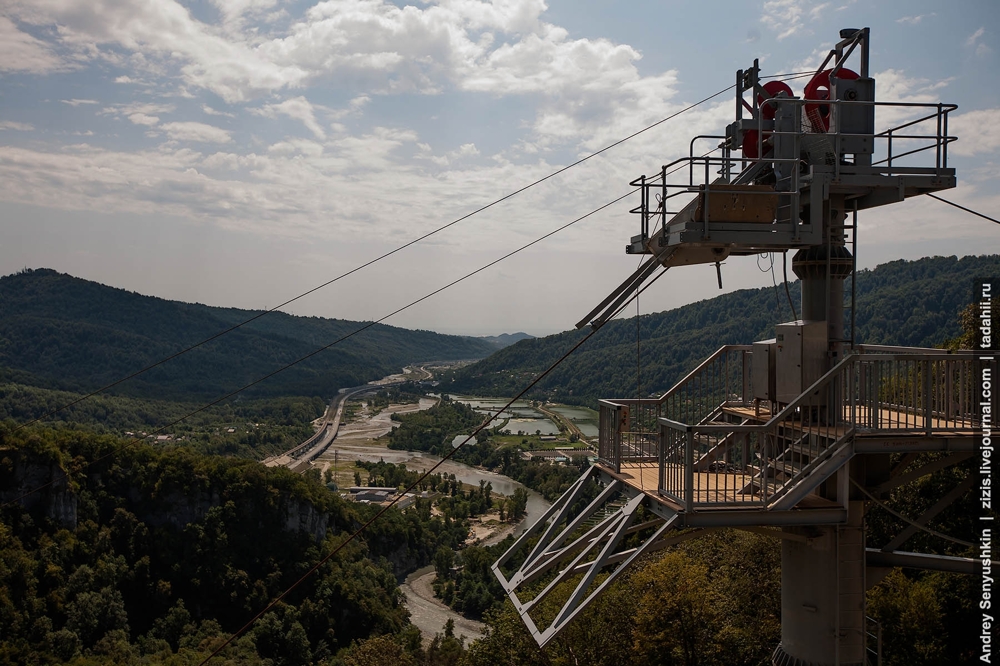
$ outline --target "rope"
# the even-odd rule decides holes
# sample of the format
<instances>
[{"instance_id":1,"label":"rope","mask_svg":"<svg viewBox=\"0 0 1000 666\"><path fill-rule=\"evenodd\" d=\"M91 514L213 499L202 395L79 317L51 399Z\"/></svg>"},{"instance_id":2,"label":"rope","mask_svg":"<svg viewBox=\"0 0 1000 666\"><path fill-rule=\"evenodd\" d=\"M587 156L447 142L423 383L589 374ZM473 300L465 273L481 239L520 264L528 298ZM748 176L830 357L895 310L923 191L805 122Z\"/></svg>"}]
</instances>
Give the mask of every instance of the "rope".
<instances>
[{"instance_id":1,"label":"rope","mask_svg":"<svg viewBox=\"0 0 1000 666\"><path fill-rule=\"evenodd\" d=\"M1000 220L986 215L938 196L930 193L926 193L929 197L950 205L969 213L985 219L995 223L1000 224Z\"/></svg>"},{"instance_id":2,"label":"rope","mask_svg":"<svg viewBox=\"0 0 1000 666\"><path fill-rule=\"evenodd\" d=\"M197 414L238 394L292 367L307 360L356 335L485 270L526 249L611 206L632 194L632 190L603 205L512 251L489 263L478 268L374 321L369 322L332 342L317 349L235 390L228 393L149 433L154 435L170 428ZM29 496L57 482L67 479L69 474L63 473L62 477L52 479L46 483L0 505L4 507L17 503ZM76 470L81 471L113 456L113 451L96 459ZM126 446L131 446L143 440L137 437L128 441Z\"/></svg>"}]
</instances>

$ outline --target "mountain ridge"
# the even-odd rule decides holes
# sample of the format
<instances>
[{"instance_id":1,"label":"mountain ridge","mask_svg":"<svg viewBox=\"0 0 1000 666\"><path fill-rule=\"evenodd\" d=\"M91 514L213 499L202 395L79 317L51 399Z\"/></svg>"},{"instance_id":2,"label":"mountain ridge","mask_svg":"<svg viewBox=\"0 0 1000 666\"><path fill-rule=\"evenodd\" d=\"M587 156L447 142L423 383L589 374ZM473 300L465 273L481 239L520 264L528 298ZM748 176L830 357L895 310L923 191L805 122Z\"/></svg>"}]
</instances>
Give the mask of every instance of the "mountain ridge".
<instances>
[{"instance_id":1,"label":"mountain ridge","mask_svg":"<svg viewBox=\"0 0 1000 666\"><path fill-rule=\"evenodd\" d=\"M173 301L100 284L47 269L33 269L0 278L0 379L54 389L85 391L113 381L215 335L261 312ZM297 316L275 311L139 377L120 388L120 393L150 397L189 397L213 395L236 389L343 337L344 342L254 388L257 395L330 395L341 387L355 385L398 371L401 366L418 361L483 358L497 348L484 340L347 320ZM356 330L371 325L361 335Z\"/></svg>"},{"instance_id":2,"label":"mountain ridge","mask_svg":"<svg viewBox=\"0 0 1000 666\"><path fill-rule=\"evenodd\" d=\"M776 287L739 290L663 312L641 316L638 323L640 344L636 345L636 318L609 322L580 349L534 388L528 397L594 406L598 399L659 395L724 344L747 344L774 336L774 323L793 319L784 290ZM1000 254L962 257L930 257L912 261L898 260L857 272L857 339L859 343L931 347L960 334L959 311L971 301L974 277L1000 273ZM588 332L583 330L572 330L517 343L450 374L446 385L448 391L501 396L514 395ZM797 280L789 285L796 311L800 309L800 285Z\"/></svg>"}]
</instances>

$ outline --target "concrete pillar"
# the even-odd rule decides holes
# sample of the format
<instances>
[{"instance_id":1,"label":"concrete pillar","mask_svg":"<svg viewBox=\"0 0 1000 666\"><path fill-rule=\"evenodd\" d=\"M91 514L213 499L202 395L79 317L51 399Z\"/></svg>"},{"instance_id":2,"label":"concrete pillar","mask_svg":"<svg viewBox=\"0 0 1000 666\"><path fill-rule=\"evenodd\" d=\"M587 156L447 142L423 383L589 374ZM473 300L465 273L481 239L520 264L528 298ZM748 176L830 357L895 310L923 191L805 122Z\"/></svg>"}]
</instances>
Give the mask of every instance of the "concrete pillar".
<instances>
[{"instance_id":1,"label":"concrete pillar","mask_svg":"<svg viewBox=\"0 0 1000 666\"><path fill-rule=\"evenodd\" d=\"M863 502L850 502L848 525L799 528L786 528L786 532L808 538L807 542L788 539L782 540L782 640L772 660L776 666L862 666L865 662L865 596L863 514Z\"/></svg>"},{"instance_id":2,"label":"concrete pillar","mask_svg":"<svg viewBox=\"0 0 1000 666\"><path fill-rule=\"evenodd\" d=\"M774 666L862 666L865 662L865 564L863 502L849 502L847 525L787 528L786 532L808 539L784 539L782 543L782 640L773 657ZM793 258L793 271L802 281L802 319L809 321L826 321L829 344L823 366L828 369L840 361L844 352L844 328L843 283L853 270L853 257L845 245L842 224L846 216L843 197L829 200L823 211L825 245L800 249ZM828 487L828 499L846 503L847 498L839 496L835 484ZM839 473L850 474L849 467Z\"/></svg>"}]
</instances>

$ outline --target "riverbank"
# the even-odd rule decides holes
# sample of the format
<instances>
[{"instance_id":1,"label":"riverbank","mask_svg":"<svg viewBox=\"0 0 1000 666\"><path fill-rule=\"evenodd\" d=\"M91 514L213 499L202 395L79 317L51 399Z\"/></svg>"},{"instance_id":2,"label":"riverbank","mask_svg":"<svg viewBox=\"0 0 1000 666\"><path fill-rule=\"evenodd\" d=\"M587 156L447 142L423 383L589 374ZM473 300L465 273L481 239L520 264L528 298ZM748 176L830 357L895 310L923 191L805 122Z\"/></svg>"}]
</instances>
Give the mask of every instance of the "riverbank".
<instances>
[{"instance_id":1,"label":"riverbank","mask_svg":"<svg viewBox=\"0 0 1000 666\"><path fill-rule=\"evenodd\" d=\"M406 599L406 605L410 613L410 620L421 632L425 646L430 642L435 634L443 633L443 628L449 619L454 622L454 633L456 637L466 637L465 645L483 636L484 624L464 617L455 612L434 596L432 584L436 577L433 565L421 568L410 574L400 588Z\"/></svg>"}]
</instances>

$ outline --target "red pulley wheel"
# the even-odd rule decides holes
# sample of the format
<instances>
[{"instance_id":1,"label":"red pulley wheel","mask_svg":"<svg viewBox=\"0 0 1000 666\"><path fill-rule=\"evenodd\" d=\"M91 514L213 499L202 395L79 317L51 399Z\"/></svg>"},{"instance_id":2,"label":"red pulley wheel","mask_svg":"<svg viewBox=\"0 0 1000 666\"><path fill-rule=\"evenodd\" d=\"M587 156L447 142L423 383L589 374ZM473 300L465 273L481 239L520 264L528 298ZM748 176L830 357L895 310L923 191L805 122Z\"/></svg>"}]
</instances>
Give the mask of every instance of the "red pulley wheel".
<instances>
[{"instance_id":1,"label":"red pulley wheel","mask_svg":"<svg viewBox=\"0 0 1000 666\"><path fill-rule=\"evenodd\" d=\"M788 98L793 96L792 90L785 82L776 80L765 83L762 87L769 94L769 98L777 97L779 92L784 92ZM762 95L758 94L758 104L761 110L762 117L766 120L774 120L776 110L773 105L767 103L767 99Z\"/></svg>"},{"instance_id":2,"label":"red pulley wheel","mask_svg":"<svg viewBox=\"0 0 1000 666\"><path fill-rule=\"evenodd\" d=\"M830 99L830 82L832 69L827 69L815 75L804 88L803 95L806 100L826 101ZM829 131L831 111L831 106L827 104L805 104L805 111L814 132L824 132ZM861 77L855 72L842 67L837 74L837 78L843 80L855 80Z\"/></svg>"},{"instance_id":3,"label":"red pulley wheel","mask_svg":"<svg viewBox=\"0 0 1000 666\"><path fill-rule=\"evenodd\" d=\"M785 83L781 81L770 81L761 86L768 93L767 97L758 93L758 104L762 118L766 120L773 120L776 112L774 105L768 103L768 100L783 92L789 97L794 96L791 88ZM757 149L758 137L758 130L746 130L744 134L744 139L741 147L745 158L756 159L760 156ZM765 144L769 139L771 132L765 130L763 137ZM770 146L765 145L764 153L769 152Z\"/></svg>"}]
</instances>

